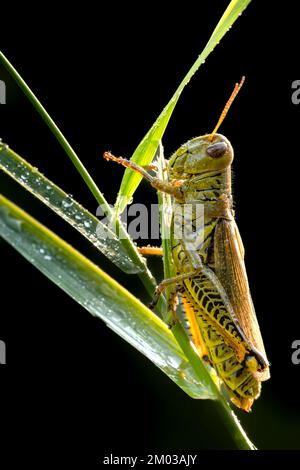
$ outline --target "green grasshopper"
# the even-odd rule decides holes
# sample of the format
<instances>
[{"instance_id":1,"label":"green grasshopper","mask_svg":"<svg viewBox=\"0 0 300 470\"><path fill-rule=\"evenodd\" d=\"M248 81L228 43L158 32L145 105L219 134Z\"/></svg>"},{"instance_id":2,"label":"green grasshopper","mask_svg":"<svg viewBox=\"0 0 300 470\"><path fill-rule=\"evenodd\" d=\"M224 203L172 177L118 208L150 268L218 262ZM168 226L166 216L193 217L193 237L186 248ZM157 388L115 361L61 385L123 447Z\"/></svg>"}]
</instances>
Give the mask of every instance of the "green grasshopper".
<instances>
[{"instance_id":1,"label":"green grasshopper","mask_svg":"<svg viewBox=\"0 0 300 470\"><path fill-rule=\"evenodd\" d=\"M183 145L172 155L167 165L168 181L165 182L152 175L144 168L121 157L116 157L106 151L104 157L140 173L157 190L172 195L177 206L191 205L192 209L189 216L191 229L179 237L173 229L171 235L172 258L178 274L174 278L166 279L159 284L155 292L152 307L156 304L159 296L167 286L175 286L173 294L180 299L189 327L189 333L201 357L213 366L224 385L231 400L236 406L246 411L250 410L255 399L259 397L261 389L261 382L270 378L269 367L249 288L244 260L244 249L232 208L231 177L231 166L233 159L233 149L227 138L217 132L228 111L231 104L244 82L244 78L236 85L212 133L194 138ZM142 254L162 254L160 249L148 247L139 249ZM197 220L196 209L200 204L204 214L201 220ZM172 302L174 318L176 318L176 302ZM185 222L184 218L177 220L177 225ZM176 226L176 215L174 211L173 218ZM191 238L194 244L191 250Z\"/></svg>"}]
</instances>

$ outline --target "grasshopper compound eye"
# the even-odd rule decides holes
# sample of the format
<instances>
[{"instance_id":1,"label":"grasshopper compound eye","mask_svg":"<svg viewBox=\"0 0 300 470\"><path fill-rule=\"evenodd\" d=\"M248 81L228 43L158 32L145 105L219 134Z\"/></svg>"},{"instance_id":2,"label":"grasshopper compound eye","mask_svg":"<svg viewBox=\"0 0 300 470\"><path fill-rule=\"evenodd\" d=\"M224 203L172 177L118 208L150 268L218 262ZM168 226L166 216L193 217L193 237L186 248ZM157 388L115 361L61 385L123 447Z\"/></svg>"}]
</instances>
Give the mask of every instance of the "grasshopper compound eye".
<instances>
[{"instance_id":1,"label":"grasshopper compound eye","mask_svg":"<svg viewBox=\"0 0 300 470\"><path fill-rule=\"evenodd\" d=\"M209 156L216 159L221 157L224 155L228 148L227 144L224 142L217 142L207 147L206 152Z\"/></svg>"}]
</instances>

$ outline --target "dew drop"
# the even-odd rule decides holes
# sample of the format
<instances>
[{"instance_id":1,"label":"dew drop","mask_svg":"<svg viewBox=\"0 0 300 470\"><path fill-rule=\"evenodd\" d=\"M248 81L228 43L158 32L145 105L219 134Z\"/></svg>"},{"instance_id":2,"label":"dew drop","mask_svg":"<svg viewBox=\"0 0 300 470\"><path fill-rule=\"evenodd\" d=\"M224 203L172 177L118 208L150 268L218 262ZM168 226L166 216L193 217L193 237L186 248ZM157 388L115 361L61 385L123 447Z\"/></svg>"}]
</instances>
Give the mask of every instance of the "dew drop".
<instances>
[{"instance_id":1,"label":"dew drop","mask_svg":"<svg viewBox=\"0 0 300 470\"><path fill-rule=\"evenodd\" d=\"M69 200L66 200L62 201L62 206L65 208L69 208L73 205L73 201Z\"/></svg>"}]
</instances>

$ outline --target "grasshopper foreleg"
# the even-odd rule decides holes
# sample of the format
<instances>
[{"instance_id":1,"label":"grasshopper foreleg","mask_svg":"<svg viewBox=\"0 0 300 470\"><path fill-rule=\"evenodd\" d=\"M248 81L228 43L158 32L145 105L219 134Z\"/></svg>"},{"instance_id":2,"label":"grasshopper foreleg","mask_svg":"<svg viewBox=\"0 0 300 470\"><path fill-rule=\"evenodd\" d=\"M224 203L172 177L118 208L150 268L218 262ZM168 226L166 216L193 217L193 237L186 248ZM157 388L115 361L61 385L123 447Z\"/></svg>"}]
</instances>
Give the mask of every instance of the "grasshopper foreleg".
<instances>
[{"instance_id":1,"label":"grasshopper foreleg","mask_svg":"<svg viewBox=\"0 0 300 470\"><path fill-rule=\"evenodd\" d=\"M121 157L117 157L113 155L109 152L104 152L103 158L107 160L113 161L133 170L134 171L142 175L151 185L153 187L159 191L164 192L173 196L178 200L183 199L183 194L180 188L177 183L172 183L163 181L156 177L151 175L146 171L144 167L138 165L126 159ZM152 169L155 167L150 164L150 168Z\"/></svg>"}]
</instances>

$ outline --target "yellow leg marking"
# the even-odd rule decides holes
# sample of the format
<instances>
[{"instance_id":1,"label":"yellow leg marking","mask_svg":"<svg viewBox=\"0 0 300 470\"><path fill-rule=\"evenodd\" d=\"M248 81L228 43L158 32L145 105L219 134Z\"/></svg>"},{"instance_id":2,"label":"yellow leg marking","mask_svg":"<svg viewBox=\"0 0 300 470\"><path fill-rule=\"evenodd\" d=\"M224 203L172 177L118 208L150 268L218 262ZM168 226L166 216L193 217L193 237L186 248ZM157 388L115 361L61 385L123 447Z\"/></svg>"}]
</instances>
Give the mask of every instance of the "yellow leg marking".
<instances>
[{"instance_id":1,"label":"yellow leg marking","mask_svg":"<svg viewBox=\"0 0 300 470\"><path fill-rule=\"evenodd\" d=\"M201 357L206 356L208 356L208 351L204 341L201 334L199 326L196 319L194 311L191 305L188 301L186 297L182 294L182 300L184 308L185 313L189 322L190 329L193 341Z\"/></svg>"}]
</instances>

